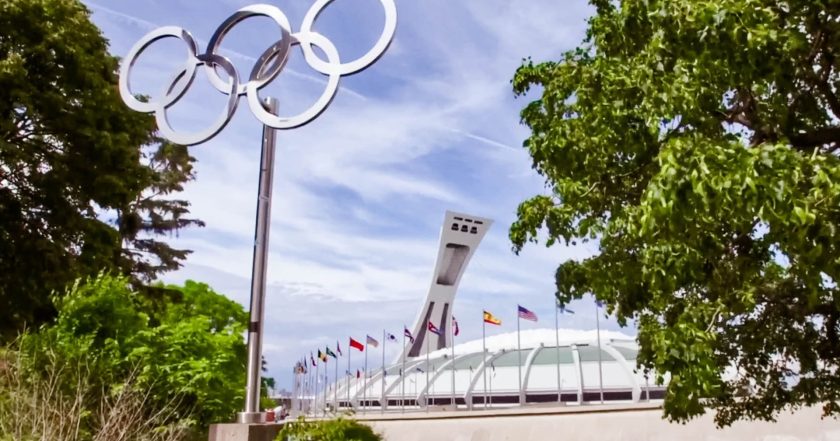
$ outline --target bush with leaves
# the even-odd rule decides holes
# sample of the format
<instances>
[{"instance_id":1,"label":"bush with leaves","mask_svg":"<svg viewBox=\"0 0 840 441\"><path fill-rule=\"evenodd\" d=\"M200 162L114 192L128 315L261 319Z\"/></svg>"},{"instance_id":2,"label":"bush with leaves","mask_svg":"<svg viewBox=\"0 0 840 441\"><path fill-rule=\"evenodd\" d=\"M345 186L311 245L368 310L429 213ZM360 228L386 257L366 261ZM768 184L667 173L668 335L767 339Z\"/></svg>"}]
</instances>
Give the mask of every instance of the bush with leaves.
<instances>
[{"instance_id":1,"label":"bush with leaves","mask_svg":"<svg viewBox=\"0 0 840 441\"><path fill-rule=\"evenodd\" d=\"M48 384L62 396L83 398L80 405L90 411L79 413L81 426L91 433L96 425L93 416L101 401L125 391L142 396L142 413L150 417L167 409L166 424L177 424L193 428L195 433L202 433L210 423L231 421L242 405L245 380L246 349L242 336L248 316L240 305L214 292L205 284L188 282L182 287L168 286L181 293L182 301L159 304L153 311L146 307L146 298L132 291L127 278L100 275L87 281L75 283L63 296L54 298L59 314L54 324L44 326L36 332L24 334L10 350L23 362L24 376L35 388ZM13 401L5 387L0 392L6 402ZM50 369L66 367L67 371L57 376Z\"/></svg>"},{"instance_id":2,"label":"bush with leaves","mask_svg":"<svg viewBox=\"0 0 840 441\"><path fill-rule=\"evenodd\" d=\"M277 437L276 441L382 441L381 436L375 433L371 427L360 423L352 418L341 417L330 420L308 421L301 416L298 420L287 422Z\"/></svg>"}]
</instances>

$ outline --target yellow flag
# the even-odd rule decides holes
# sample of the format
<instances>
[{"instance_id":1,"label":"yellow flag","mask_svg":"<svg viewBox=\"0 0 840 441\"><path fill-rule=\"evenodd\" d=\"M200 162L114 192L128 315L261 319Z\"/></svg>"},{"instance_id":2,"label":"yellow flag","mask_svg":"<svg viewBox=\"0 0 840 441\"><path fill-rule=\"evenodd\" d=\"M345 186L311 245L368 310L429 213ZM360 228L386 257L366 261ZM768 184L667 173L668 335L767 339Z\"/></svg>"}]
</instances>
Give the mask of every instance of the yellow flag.
<instances>
[{"instance_id":1,"label":"yellow flag","mask_svg":"<svg viewBox=\"0 0 840 441\"><path fill-rule=\"evenodd\" d=\"M491 313L487 311L483 311L483 319L485 323L487 323L495 325L501 325L501 320L497 318Z\"/></svg>"}]
</instances>

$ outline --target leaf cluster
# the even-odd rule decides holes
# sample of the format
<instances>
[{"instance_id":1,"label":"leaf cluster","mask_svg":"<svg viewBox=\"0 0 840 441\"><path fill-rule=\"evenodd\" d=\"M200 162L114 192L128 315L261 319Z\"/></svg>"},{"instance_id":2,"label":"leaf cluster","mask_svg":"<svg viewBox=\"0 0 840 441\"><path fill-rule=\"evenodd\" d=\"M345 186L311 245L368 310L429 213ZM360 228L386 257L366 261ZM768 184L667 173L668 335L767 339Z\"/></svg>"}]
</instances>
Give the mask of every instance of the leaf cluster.
<instances>
[{"instance_id":1,"label":"leaf cluster","mask_svg":"<svg viewBox=\"0 0 840 441\"><path fill-rule=\"evenodd\" d=\"M307 421L303 416L295 421L285 423L283 428L276 438L277 441L378 441L383 439L376 433L371 428L351 418L340 417L335 419L329 420Z\"/></svg>"},{"instance_id":2,"label":"leaf cluster","mask_svg":"<svg viewBox=\"0 0 840 441\"><path fill-rule=\"evenodd\" d=\"M54 298L60 314L54 323L42 326L37 332L26 334L20 338L16 349L32 360L31 378L36 382L47 377L37 366L67 365L76 366L83 362L87 370L94 372L97 384L93 389L101 391L102 397L117 393L130 376L132 386L144 394L146 403L144 411L153 414L159 409L176 406L172 417L200 431L212 423L230 421L242 404L245 376L246 347L241 336L246 328L247 315L240 305L211 290L207 285L189 281L183 287L171 286L167 288L181 291L183 301L167 303L163 309L153 311L145 308L145 298L132 290L127 278L101 275L75 283L65 295ZM55 385L66 390L66 394L74 394L79 385L70 380Z\"/></svg>"},{"instance_id":3,"label":"leaf cluster","mask_svg":"<svg viewBox=\"0 0 840 441\"><path fill-rule=\"evenodd\" d=\"M25 326L34 327L56 316L48 295L62 290L77 277L94 275L103 270L113 270L132 275L135 284L147 283L159 273L178 268L189 251L175 249L155 237L204 223L187 217L188 202L172 197L193 177L192 159L184 147L169 145L156 138L153 117L128 110L118 95L116 71L119 61L108 53L107 42L90 19L90 11L78 0L6 0L0 3L0 340L12 338Z\"/></svg>"},{"instance_id":4,"label":"leaf cluster","mask_svg":"<svg viewBox=\"0 0 840 441\"><path fill-rule=\"evenodd\" d=\"M682 422L712 407L721 426L742 418L772 420L780 411L804 405L822 405L826 415L838 415L840 399L840 313L838 228L840 224L840 114L838 62L840 43L840 2L815 0L685 0L592 1L597 13L589 20L586 41L554 63L525 60L512 81L516 95L526 95L533 86L541 86L541 95L522 110L522 120L533 132L524 143L550 191L522 203L509 233L516 252L546 229L549 244L597 241L599 253L592 258L562 263L556 271L557 297L562 304L592 292L623 323L633 318L639 326L640 368L656 373L659 383L669 377L665 414Z\"/></svg>"}]
</instances>

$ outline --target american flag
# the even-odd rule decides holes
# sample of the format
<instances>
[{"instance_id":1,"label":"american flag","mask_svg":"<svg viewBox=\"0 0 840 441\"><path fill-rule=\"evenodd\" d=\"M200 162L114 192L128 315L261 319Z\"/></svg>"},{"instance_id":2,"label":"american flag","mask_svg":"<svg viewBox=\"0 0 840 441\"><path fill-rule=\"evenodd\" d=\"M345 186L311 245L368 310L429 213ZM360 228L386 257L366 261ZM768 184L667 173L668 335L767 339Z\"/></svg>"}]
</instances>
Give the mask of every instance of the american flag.
<instances>
[{"instance_id":1,"label":"american flag","mask_svg":"<svg viewBox=\"0 0 840 441\"><path fill-rule=\"evenodd\" d=\"M525 308L520 305L518 305L518 317L523 319L532 321L537 322L538 320L537 316L531 311Z\"/></svg>"}]
</instances>

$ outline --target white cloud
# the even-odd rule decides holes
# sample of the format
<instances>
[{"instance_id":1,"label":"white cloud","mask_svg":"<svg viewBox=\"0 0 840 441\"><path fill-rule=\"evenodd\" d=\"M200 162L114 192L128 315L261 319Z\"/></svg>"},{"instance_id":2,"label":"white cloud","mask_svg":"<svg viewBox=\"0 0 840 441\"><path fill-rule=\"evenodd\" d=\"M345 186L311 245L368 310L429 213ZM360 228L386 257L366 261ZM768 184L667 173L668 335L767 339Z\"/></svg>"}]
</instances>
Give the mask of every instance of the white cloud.
<instances>
[{"instance_id":1,"label":"white cloud","mask_svg":"<svg viewBox=\"0 0 840 441\"><path fill-rule=\"evenodd\" d=\"M466 339L478 336L481 308L508 311L518 302L528 302L540 315L551 311L554 268L563 260L592 254L591 246L545 248L531 245L519 257L512 255L506 232L520 200L543 191L542 181L530 168L531 160L519 146L528 133L519 123L518 111L526 102L513 100L509 82L522 57L553 58L579 43L589 8L584 0L562 3L551 0L478 0L463 2L399 0L400 20L397 36L388 53L370 69L345 80L330 108L317 121L303 128L279 133L276 158L265 347L271 373L284 384L289 382L288 367L303 354L351 335L381 337L382 327L398 333L403 323L411 322L427 290L435 257L440 222L446 209L474 212L497 220L464 276L456 308ZM184 196L192 202L191 214L207 222L207 228L182 232L173 244L194 250L183 270L166 276L167 281L201 280L247 306L248 302L259 150L260 127L243 102L230 126L214 140L191 151L197 158L198 181L189 184ZM202 42L228 13L248 2L229 0L201 3L181 1L162 4L155 0L124 0L103 5L88 2L117 55L123 55L134 42L158 22L189 28ZM289 72L262 92L281 99L281 114L298 111L322 91L323 79L304 64L295 50ZM197 86L172 110L176 127L190 127L211 120L224 98L197 79ZM168 52L162 51L137 74L138 90L158 90ZM250 72L253 54L261 52L260 40L225 47L244 76ZM324 34L339 35L350 27L338 17L326 17ZM282 1L294 24L308 5ZM582 315L566 319L567 326L591 328L591 317ZM361 42L347 41L353 53Z\"/></svg>"}]
</instances>

